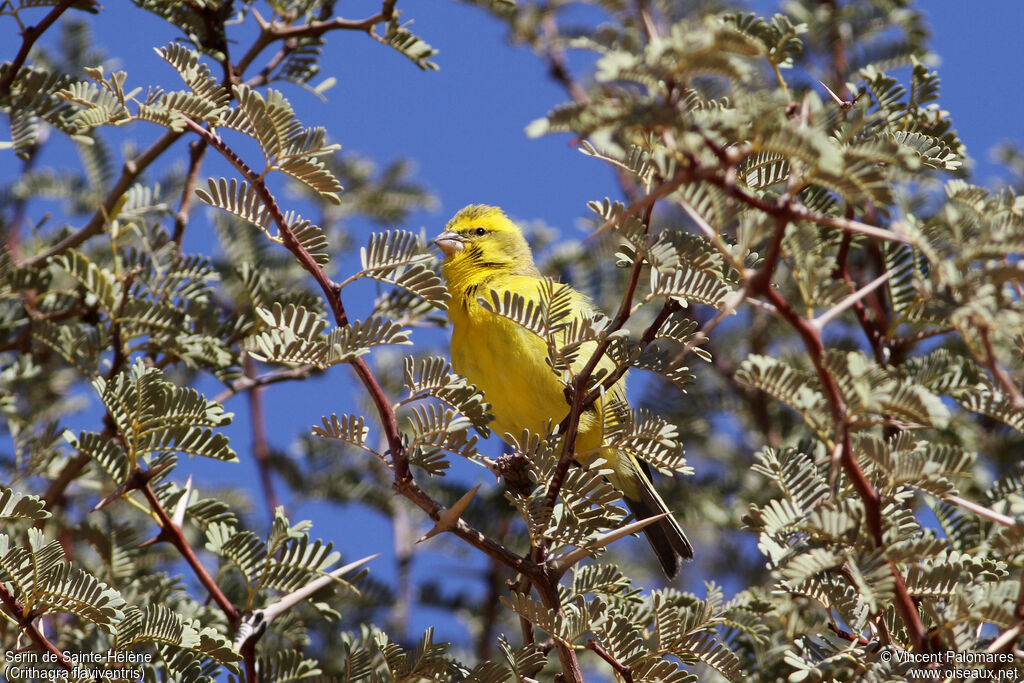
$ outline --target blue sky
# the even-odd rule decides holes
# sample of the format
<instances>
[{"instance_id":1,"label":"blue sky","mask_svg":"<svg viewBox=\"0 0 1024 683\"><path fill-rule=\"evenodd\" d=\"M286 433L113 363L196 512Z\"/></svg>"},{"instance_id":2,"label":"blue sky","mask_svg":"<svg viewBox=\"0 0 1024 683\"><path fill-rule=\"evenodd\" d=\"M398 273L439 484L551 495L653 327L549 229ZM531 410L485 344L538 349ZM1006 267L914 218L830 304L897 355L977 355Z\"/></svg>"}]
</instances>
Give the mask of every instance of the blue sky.
<instances>
[{"instance_id":1,"label":"blue sky","mask_svg":"<svg viewBox=\"0 0 1024 683\"><path fill-rule=\"evenodd\" d=\"M284 88L306 125L323 125L343 148L383 163L398 157L415 161L417 179L439 196L437 210L415 213L404 228L435 235L454 211L469 203L497 203L518 219L542 221L561 230L564 238L581 238L577 220L586 214L585 202L619 193L608 167L573 150L566 135L527 139L523 128L567 97L546 75L546 67L526 49L505 44L503 26L481 11L459 3L435 0L431 2L398 2L416 33L440 50L438 72L422 72L400 55L359 33L330 34L323 72L338 79L325 104L297 88ZM923 4L932 22L934 50L941 55L942 107L949 110L976 163L976 182L986 184L1000 175L988 154L1001 141L1024 141L1024 100L1018 75L1024 52L1019 33L1024 24L1024 4L1018 0L987 0L981 3L935 1ZM116 0L109 3L94 25L98 42L119 57L134 83L149 81L151 74L171 87L178 87L173 71L151 51L176 37L169 25ZM307 385L274 387L266 396L273 447L285 449L321 415L345 411L353 386L349 368L337 367L327 377ZM389 575L390 531L385 520L366 515L340 518L324 506L301 507L297 515L314 517L315 533L335 541L349 559L377 552L386 553L375 565L386 579ZM240 417L230 431L242 465L185 461L177 474L182 479L193 470L207 482L217 479L257 486L250 458L245 399L237 398L227 404ZM416 568L419 573L453 569L455 560L427 556ZM338 3L347 16L360 17L375 13L377 2ZM137 124L129 132L145 144L160 133L153 125ZM194 230L186 246L194 251L209 247L209 236ZM6 151L0 159L0 172L10 178L19 167ZM468 477L491 484L481 469L459 468ZM213 159L206 170L212 176L228 172ZM582 55L571 61L582 73L588 60ZM430 624L431 615L419 615L415 627ZM1 58L10 59L14 46L9 40ZM5 35L13 35L13 25L2 24Z\"/></svg>"}]
</instances>

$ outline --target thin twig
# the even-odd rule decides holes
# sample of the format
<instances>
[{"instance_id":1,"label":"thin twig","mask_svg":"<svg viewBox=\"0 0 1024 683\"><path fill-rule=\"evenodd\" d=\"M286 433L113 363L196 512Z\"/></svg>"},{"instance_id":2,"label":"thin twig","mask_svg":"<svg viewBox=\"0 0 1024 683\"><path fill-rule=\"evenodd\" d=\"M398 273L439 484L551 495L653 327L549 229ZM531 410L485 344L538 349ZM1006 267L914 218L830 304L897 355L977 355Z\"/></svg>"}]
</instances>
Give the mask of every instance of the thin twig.
<instances>
[{"instance_id":1,"label":"thin twig","mask_svg":"<svg viewBox=\"0 0 1024 683\"><path fill-rule=\"evenodd\" d=\"M587 237L585 241L590 241L607 231L615 228L627 217L641 212L645 212L659 199L670 194L683 185L690 181L691 177L686 168L680 168L670 179L662 183L651 192L637 201L633 202L615 217L606 221Z\"/></svg>"},{"instance_id":2,"label":"thin twig","mask_svg":"<svg viewBox=\"0 0 1024 683\"><path fill-rule=\"evenodd\" d=\"M619 308L584 367L574 376L567 392L570 399L570 411L559 427L559 432L562 436L562 449L559 460L548 486L546 497L546 504L549 509L554 508L561 486L574 459L580 418L585 408L585 402L588 398L585 392L588 381L612 342L611 334L623 328L632 313L633 300L644 262L643 256L637 253ZM644 225L648 226L653 211L654 200L645 204Z\"/></svg>"},{"instance_id":3,"label":"thin twig","mask_svg":"<svg viewBox=\"0 0 1024 683\"><path fill-rule=\"evenodd\" d=\"M180 254L185 231L189 218L194 191L208 144L205 140L195 140L189 146L189 165L177 213L175 214L172 240L175 245L176 252Z\"/></svg>"},{"instance_id":4,"label":"thin twig","mask_svg":"<svg viewBox=\"0 0 1024 683\"><path fill-rule=\"evenodd\" d=\"M633 683L632 671L631 667L620 662L592 638L587 643L587 648L595 652L598 656L612 667L624 683Z\"/></svg>"},{"instance_id":5,"label":"thin twig","mask_svg":"<svg viewBox=\"0 0 1024 683\"><path fill-rule=\"evenodd\" d=\"M567 683L583 683L583 677L582 672L575 649L570 644L559 638L555 638L554 642L556 651L558 655L562 669L562 679ZM545 577L544 581L535 584L541 603L549 609L562 613L560 598L557 587L557 580L552 577Z\"/></svg>"},{"instance_id":6,"label":"thin twig","mask_svg":"<svg viewBox=\"0 0 1024 683\"><path fill-rule=\"evenodd\" d=\"M180 131L168 130L146 150L134 159L126 161L123 166L121 176L108 194L103 204L94 214L86 225L57 244L25 260L23 265L36 266L57 254L80 245L90 238L102 232L115 208L140 175L164 152L184 134Z\"/></svg>"},{"instance_id":7,"label":"thin twig","mask_svg":"<svg viewBox=\"0 0 1024 683\"><path fill-rule=\"evenodd\" d=\"M77 0L61 0L37 25L26 27L22 34L22 44L4 76L0 81L0 93L9 94L10 88L17 76L20 69L26 60L34 44L42 34L52 26L62 14L74 4Z\"/></svg>"},{"instance_id":8,"label":"thin twig","mask_svg":"<svg viewBox=\"0 0 1024 683\"><path fill-rule=\"evenodd\" d=\"M263 491L269 517L272 521L280 504L275 491L271 474L270 455L265 423L265 413L263 401L263 386L254 386L249 392L250 423L252 432L252 448ZM246 354L243 362L245 377L256 378L256 364L250 355Z\"/></svg>"},{"instance_id":9,"label":"thin twig","mask_svg":"<svg viewBox=\"0 0 1024 683\"><path fill-rule=\"evenodd\" d=\"M1024 411L1024 396L1019 388L999 364L989 333L989 328L985 322L978 327L986 357L982 361L983 365L990 371L1009 399L1015 411Z\"/></svg>"},{"instance_id":10,"label":"thin twig","mask_svg":"<svg viewBox=\"0 0 1024 683\"><path fill-rule=\"evenodd\" d=\"M244 376L233 382L229 388L224 390L213 399L218 403L223 403L237 395L257 388L281 382L306 379L316 370L315 366L306 364L295 368L270 372L264 375L254 377Z\"/></svg>"},{"instance_id":11,"label":"thin twig","mask_svg":"<svg viewBox=\"0 0 1024 683\"><path fill-rule=\"evenodd\" d=\"M278 64L298 47L301 38L315 38L334 30L348 30L363 31L372 34L374 28L377 24L391 20L395 13L396 0L384 0L381 5L381 10L375 14L364 19L350 20L341 18L327 19L294 26L283 26L265 20L253 9L253 13L260 26L261 32L248 51L235 66L235 73L241 75L267 46L279 40L286 41L286 45L271 59L271 63L252 79L249 85L261 85L265 83L274 64Z\"/></svg>"},{"instance_id":12,"label":"thin twig","mask_svg":"<svg viewBox=\"0 0 1024 683\"><path fill-rule=\"evenodd\" d=\"M876 362L883 366L887 364L891 355L891 350L885 346L882 322L878 317L873 321L868 317L866 308L859 298L852 303L854 314L872 348ZM849 251L852 241L852 233L845 231L836 258L836 265L831 277L844 281L855 289L856 285L848 270ZM852 207L848 212L848 218L852 216Z\"/></svg>"}]
</instances>

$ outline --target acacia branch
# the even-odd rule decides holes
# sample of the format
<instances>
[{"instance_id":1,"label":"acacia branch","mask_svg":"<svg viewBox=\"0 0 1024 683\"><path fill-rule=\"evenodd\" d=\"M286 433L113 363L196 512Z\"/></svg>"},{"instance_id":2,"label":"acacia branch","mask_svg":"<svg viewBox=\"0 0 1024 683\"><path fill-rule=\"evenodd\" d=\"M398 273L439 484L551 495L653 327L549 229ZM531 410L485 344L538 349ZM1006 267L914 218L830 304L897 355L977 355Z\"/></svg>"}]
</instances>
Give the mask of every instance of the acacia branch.
<instances>
[{"instance_id":1,"label":"acacia branch","mask_svg":"<svg viewBox=\"0 0 1024 683\"><path fill-rule=\"evenodd\" d=\"M668 298L659 312L644 332L641 337L636 348L639 352L646 349L654 340L665 321L672 313L681 310L682 306L676 299ZM594 404L603 394L611 389L628 371L629 364L617 364L614 370L602 381L600 386L593 389L583 399L582 409L585 410Z\"/></svg>"},{"instance_id":2,"label":"acacia branch","mask_svg":"<svg viewBox=\"0 0 1024 683\"><path fill-rule=\"evenodd\" d=\"M151 510L157 517L161 530L154 541L166 541L175 547L192 569L200 582L209 593L214 602L221 608L232 628L236 628L240 621L240 614L238 610L225 595L216 582L205 569L195 552L185 537L180 527L175 524L155 494L148 480L143 485L136 487L141 490L147 501ZM144 478L146 473L136 472Z\"/></svg>"},{"instance_id":3,"label":"acacia branch","mask_svg":"<svg viewBox=\"0 0 1024 683\"><path fill-rule=\"evenodd\" d=\"M559 657L562 670L562 680L571 683L583 683L583 676L575 650L570 644L559 638L554 637L554 645ZM555 577L545 575L544 580L535 584L538 594L543 605L560 613L562 612L560 599L557 587L559 580Z\"/></svg>"},{"instance_id":4,"label":"acacia branch","mask_svg":"<svg viewBox=\"0 0 1024 683\"><path fill-rule=\"evenodd\" d=\"M175 245L176 251L180 254L185 231L189 218L194 191L208 144L205 140L197 140L189 145L189 165L177 213L174 218L174 227L172 239Z\"/></svg>"},{"instance_id":5,"label":"acacia branch","mask_svg":"<svg viewBox=\"0 0 1024 683\"><path fill-rule=\"evenodd\" d=\"M0 583L0 599L10 617L16 621L19 627L39 649L50 653L55 656L55 660L61 668L67 671L73 671L74 664L70 658L66 658L61 650L44 636L34 622L34 618L30 615L26 615L23 608L6 588L3 583ZM99 682L99 678L93 680Z\"/></svg>"},{"instance_id":6,"label":"acacia branch","mask_svg":"<svg viewBox=\"0 0 1024 683\"><path fill-rule=\"evenodd\" d=\"M803 340L829 404L838 438L839 461L864 505L868 532L877 547L884 548L880 494L870 483L853 454L847 417L847 407L835 379L824 365L824 348L819 330L813 323L799 316L771 284L770 275L763 269L749 281L753 293L759 293L774 307L776 314L791 326ZM903 576L892 561L886 560L894 581L895 605L907 628L916 651L929 652L933 650L927 631L906 586ZM765 268L772 264L789 221L780 219L765 264Z\"/></svg>"},{"instance_id":7,"label":"acacia branch","mask_svg":"<svg viewBox=\"0 0 1024 683\"><path fill-rule=\"evenodd\" d=\"M991 340L987 323L982 323L979 327L979 332L985 352L985 357L981 362L992 374L998 384L1005 393L1010 402L1013 409L1017 411L1024 411L1024 396L1016 384L999 363Z\"/></svg>"},{"instance_id":8,"label":"acacia branch","mask_svg":"<svg viewBox=\"0 0 1024 683\"><path fill-rule=\"evenodd\" d=\"M704 165L692 160L693 165L690 170L691 179L705 181L720 188L729 196L762 212L788 222L804 221L853 234L862 234L882 240L911 244L912 240L908 237L895 231L882 228L852 219L813 212L793 199L777 203L772 203L757 196L740 187L737 183L734 168L742 159L742 155L737 152L711 145L713 151L721 155L724 163L729 163L731 172L722 173L719 165Z\"/></svg>"},{"instance_id":9,"label":"acacia branch","mask_svg":"<svg viewBox=\"0 0 1024 683\"><path fill-rule=\"evenodd\" d=\"M881 365L885 365L887 361L888 351L884 346L884 335L880 325L870 320L863 302L859 299L853 302L853 312L860 326L871 345L876 361ZM836 260L836 266L832 274L833 278L842 280L851 286L857 287L848 270L848 261L849 251L852 241L852 233L844 232Z\"/></svg>"},{"instance_id":10,"label":"acacia branch","mask_svg":"<svg viewBox=\"0 0 1024 683\"><path fill-rule=\"evenodd\" d=\"M593 651L615 671L624 683L633 683L632 670L629 666L621 663L610 653L606 650L594 639L590 639L587 643L587 648Z\"/></svg>"},{"instance_id":11,"label":"acacia branch","mask_svg":"<svg viewBox=\"0 0 1024 683\"><path fill-rule=\"evenodd\" d=\"M27 58L34 44L42 34L52 26L62 14L78 0L61 0L37 25L26 27L22 34L22 43L18 51L0 82L0 92L5 96L9 94L10 88Z\"/></svg>"},{"instance_id":12,"label":"acacia branch","mask_svg":"<svg viewBox=\"0 0 1024 683\"><path fill-rule=\"evenodd\" d=\"M304 38L317 38L329 32L337 30L350 30L367 32L372 35L374 27L380 23L389 21L394 17L397 0L383 0L380 11L373 15L360 20L352 20L339 17L332 19L323 19L295 26L265 20L256 10L252 10L260 29L260 34L246 53L234 68L235 73L241 75L269 45L279 40L286 42L280 50L260 72L249 81L247 85L261 85L266 83L272 70L299 46L300 40Z\"/></svg>"},{"instance_id":13,"label":"acacia branch","mask_svg":"<svg viewBox=\"0 0 1024 683\"><path fill-rule=\"evenodd\" d=\"M266 432L265 415L262 386L254 386L249 392L250 423L252 432L252 449L263 491L268 513L272 522L275 517L276 511L280 503L275 491L270 469L270 450ZM252 378L256 376L256 364L250 355L246 354L244 360L244 368L245 376Z\"/></svg>"},{"instance_id":14,"label":"acacia branch","mask_svg":"<svg viewBox=\"0 0 1024 683\"><path fill-rule=\"evenodd\" d=\"M270 372L264 375L256 376L251 376L246 375L233 382L230 387L218 394L213 400L218 403L223 403L237 395L257 388L277 383L293 380L302 380L308 378L317 368L309 363L295 368Z\"/></svg>"},{"instance_id":15,"label":"acacia branch","mask_svg":"<svg viewBox=\"0 0 1024 683\"><path fill-rule=\"evenodd\" d=\"M129 160L124 163L121 174L117 182L108 194L102 205L94 214L86 225L57 244L25 260L23 265L34 266L41 264L53 256L71 248L77 247L90 238L102 232L122 197L131 187L140 175L164 152L184 134L180 131L168 130L146 150L134 159Z\"/></svg>"}]
</instances>

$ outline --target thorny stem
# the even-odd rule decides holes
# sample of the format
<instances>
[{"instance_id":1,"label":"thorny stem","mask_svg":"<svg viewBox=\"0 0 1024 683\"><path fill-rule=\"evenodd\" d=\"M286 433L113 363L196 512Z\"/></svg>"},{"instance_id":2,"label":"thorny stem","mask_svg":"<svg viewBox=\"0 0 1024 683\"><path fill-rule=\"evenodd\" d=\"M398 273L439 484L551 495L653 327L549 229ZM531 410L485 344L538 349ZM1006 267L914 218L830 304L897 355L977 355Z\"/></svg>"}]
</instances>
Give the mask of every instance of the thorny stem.
<instances>
[{"instance_id":1,"label":"thorny stem","mask_svg":"<svg viewBox=\"0 0 1024 683\"><path fill-rule=\"evenodd\" d=\"M641 351L651 344L667 318L673 313L679 311L682 307L676 299L668 298L660 311L642 335L636 348ZM628 371L628 364L617 364L615 369L602 381L601 386L593 389L583 399L582 409L585 410L595 403L601 396L603 392L610 390Z\"/></svg>"},{"instance_id":2,"label":"thorny stem","mask_svg":"<svg viewBox=\"0 0 1024 683\"><path fill-rule=\"evenodd\" d=\"M583 676L575 650L571 645L556 637L554 640L555 648L558 654L562 669L563 679L569 683L583 683ZM558 578L545 576L544 580L535 584L542 604L546 607L561 612L561 606L557 588Z\"/></svg>"},{"instance_id":3,"label":"thorny stem","mask_svg":"<svg viewBox=\"0 0 1024 683\"><path fill-rule=\"evenodd\" d=\"M853 305L853 311L860 325L872 348L876 361L881 365L885 365L887 361L882 331L879 326L869 319L866 308L861 300L857 300ZM848 262L849 250L852 240L852 233L845 232L836 259L836 267L833 273L834 279L840 279L854 287L855 283L848 270Z\"/></svg>"},{"instance_id":4,"label":"thorny stem","mask_svg":"<svg viewBox=\"0 0 1024 683\"><path fill-rule=\"evenodd\" d=\"M844 101L848 101L851 96L845 84L849 67L846 52L846 42L845 38L849 31L848 27L844 26L839 15L840 11L835 0L823 0L822 4L829 12L829 27L831 34L832 51L831 60L831 75L835 91Z\"/></svg>"},{"instance_id":5,"label":"thorny stem","mask_svg":"<svg viewBox=\"0 0 1024 683\"><path fill-rule=\"evenodd\" d=\"M0 583L0 600L6 608L7 613L16 621L19 627L39 649L50 653L62 669L69 671L74 670L74 665L70 658L66 658L60 649L45 637L34 622L34 617L25 614L23 608L6 588L3 583ZM94 678L95 682L99 683L100 678Z\"/></svg>"},{"instance_id":6,"label":"thorny stem","mask_svg":"<svg viewBox=\"0 0 1024 683\"><path fill-rule=\"evenodd\" d=\"M312 276L320 287L339 327L348 325L348 319L340 295L340 289L330 279L292 232L276 199L269 190L263 178L257 174L217 136L193 121L185 120L186 128L198 134L233 165L257 192L278 229L280 241ZM435 521L440 519L444 507L421 489L412 477L406 452L402 443L394 411L377 379L362 358L351 361L361 382L373 400L388 444L394 476L394 489L422 509ZM460 518L448 530L471 545L520 573L540 579L541 573L536 564L517 555L472 527Z\"/></svg>"},{"instance_id":7,"label":"thorny stem","mask_svg":"<svg viewBox=\"0 0 1024 683\"><path fill-rule=\"evenodd\" d=\"M336 323L340 327L348 326L349 322L336 283L332 282L306 248L297 240L280 207L261 175L252 170L221 138L190 119L185 119L186 127L204 139L238 170L259 195L277 228L281 242L294 255L305 270L310 273L321 289L329 305ZM360 380L368 391L381 419L388 442L397 481L411 478L408 460L403 448L395 414L378 381L363 359L357 358L351 362Z\"/></svg>"},{"instance_id":8,"label":"thorny stem","mask_svg":"<svg viewBox=\"0 0 1024 683\"><path fill-rule=\"evenodd\" d=\"M771 284L771 278L788 220L779 218L775 234L763 267L749 281L753 293L760 294L774 307L776 314L789 324L803 340L830 406L840 448L840 463L864 504L868 531L877 547L884 547L882 531L881 500L879 493L870 483L853 454L847 417L847 407L835 379L824 365L824 348L819 331L812 322L801 318ZM909 593L902 575L893 562L887 560L894 582L895 605L907 628L916 652L931 652L933 648L916 606Z\"/></svg>"},{"instance_id":9,"label":"thorny stem","mask_svg":"<svg viewBox=\"0 0 1024 683\"><path fill-rule=\"evenodd\" d=\"M772 203L747 192L738 186L735 181L735 174L721 175L719 166L708 166L695 163L691 169L689 180L700 180L708 182L720 188L729 196L762 212L788 222L805 221L844 232L862 234L884 240L905 243L911 243L910 238L893 231L851 219L815 213L793 200L781 203ZM713 146L712 151L716 150L727 155L726 151ZM736 159L737 163L742 159Z\"/></svg>"},{"instance_id":10,"label":"thorny stem","mask_svg":"<svg viewBox=\"0 0 1024 683\"><path fill-rule=\"evenodd\" d=\"M261 29L260 35L235 67L235 73L240 74L244 72L264 49L275 41L281 40L286 42L279 52L261 72L250 81L249 85L261 85L265 83L271 71L292 52L298 47L298 41L302 38L310 37L315 38L334 30L348 30L363 31L372 35L374 28L377 24L391 20L395 13L396 0L384 0L378 13L361 20L351 20L339 18L320 20L296 26L283 26L264 20L258 13L254 12Z\"/></svg>"},{"instance_id":11,"label":"thorny stem","mask_svg":"<svg viewBox=\"0 0 1024 683\"><path fill-rule=\"evenodd\" d=\"M146 499L152 512L157 516L161 530L156 540L169 542L175 547L193 570L200 582L223 612L232 628L236 628L240 621L240 613L223 592L202 564L181 530L173 521L155 494L148 480L144 485L139 487Z\"/></svg>"}]
</instances>

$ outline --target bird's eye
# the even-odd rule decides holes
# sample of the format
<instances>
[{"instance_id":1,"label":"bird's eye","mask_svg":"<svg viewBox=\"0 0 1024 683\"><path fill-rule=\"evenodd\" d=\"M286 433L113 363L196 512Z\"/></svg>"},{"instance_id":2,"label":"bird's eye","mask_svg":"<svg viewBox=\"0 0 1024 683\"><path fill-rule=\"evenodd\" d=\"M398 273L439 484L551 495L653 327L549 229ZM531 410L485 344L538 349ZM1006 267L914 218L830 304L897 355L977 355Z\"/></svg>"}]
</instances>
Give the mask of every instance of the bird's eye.
<instances>
[{"instance_id":1,"label":"bird's eye","mask_svg":"<svg viewBox=\"0 0 1024 683\"><path fill-rule=\"evenodd\" d=\"M474 230L475 235L480 236L482 236L486 234L486 229L482 227L479 227Z\"/></svg>"}]
</instances>

